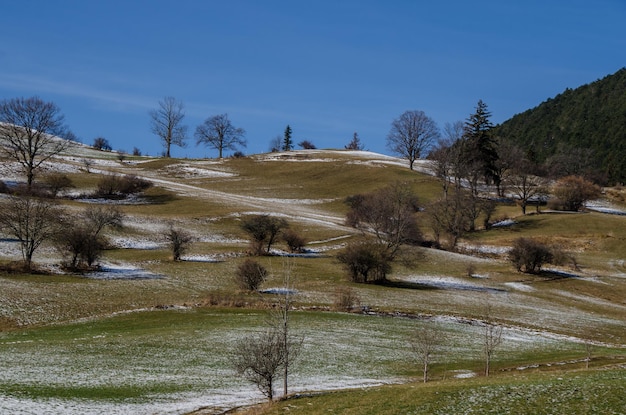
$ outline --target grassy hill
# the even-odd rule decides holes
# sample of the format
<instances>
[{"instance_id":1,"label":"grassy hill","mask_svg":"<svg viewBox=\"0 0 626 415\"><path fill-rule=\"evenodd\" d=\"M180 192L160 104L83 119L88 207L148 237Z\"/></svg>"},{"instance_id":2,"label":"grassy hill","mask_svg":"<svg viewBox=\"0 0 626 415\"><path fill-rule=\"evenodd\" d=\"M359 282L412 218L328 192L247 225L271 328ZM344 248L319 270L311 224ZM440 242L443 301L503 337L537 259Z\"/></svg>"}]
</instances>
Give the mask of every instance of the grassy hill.
<instances>
[{"instance_id":1,"label":"grassy hill","mask_svg":"<svg viewBox=\"0 0 626 415\"><path fill-rule=\"evenodd\" d=\"M423 390L427 400L439 393L469 396L478 401L518 388L523 392L534 388L561 391L555 368L577 389L584 379L606 379L608 391L619 389L626 357L626 243L626 217L594 211L576 214L554 213L520 216L517 206L499 205L494 218L509 219L509 225L475 232L462 239L457 253L421 247L406 248L405 256L413 260L395 263L388 285L351 284L334 256L360 232L344 225L346 196L371 191L399 180L412 187L423 206L441 195L441 187L424 160L411 172L405 161L373 153L324 150L295 151L221 160L156 159L132 156L120 162L113 155L84 148L54 160L45 169L67 173L76 186L62 203L68 210L79 211L89 204L113 202L84 197L104 174L131 174L151 181L155 185L142 196L117 202L126 215L123 228L106 232L112 246L104 255L101 271L82 275L0 273L0 412L18 413L27 407L31 412L96 413L190 413L204 407L203 414L261 401L261 394L234 374L228 359L236 339L262 329L268 308L276 299L272 289L283 287L283 274L290 268L296 290L293 329L304 337L304 348L291 378L292 390L299 393L390 384L370 392L343 392L306 401L286 401L281 406L300 405L300 413L315 413L313 407L348 413L354 402L398 395L398 405L413 405L410 390ZM233 278L237 266L248 257L248 240L240 225L245 216L262 213L280 216L307 239L306 253L288 256L286 246L278 242L275 256L256 258L271 271L258 293L240 292ZM551 276L518 274L507 260L507 249L518 236L527 236L558 244L576 256L578 268L558 267ZM412 383L421 373L409 344L413 332L423 324L434 324L449 339L434 361L431 382L424 386ZM503 343L494 357L494 377L482 378L482 316L486 303L492 306L494 318L504 326ZM172 261L163 236L170 222L196 237L191 250L178 262ZM333 308L339 289L351 288L362 306L350 314ZM53 270L61 258L52 246L43 246L33 258L42 267ZM0 238L0 262L6 264L20 257L14 240ZM623 189L607 189L605 202L623 210ZM1 180L19 179L19 173L3 162ZM559 408L576 407L578 397L564 394ZM417 213L425 236L432 234L424 212ZM607 402L612 411L623 412L623 399ZM583 370L590 346L592 351L591 371ZM86 173L85 157L92 161Z\"/></svg>"},{"instance_id":2,"label":"grassy hill","mask_svg":"<svg viewBox=\"0 0 626 415\"><path fill-rule=\"evenodd\" d=\"M612 183L623 183L626 179L626 67L613 74L575 89L568 89L554 98L550 98L536 107L516 115L496 127L494 132L501 137L525 148L536 162L542 163L552 156L569 152L575 149L582 149L589 156L591 168L596 171L596 176L602 176Z\"/></svg>"}]
</instances>

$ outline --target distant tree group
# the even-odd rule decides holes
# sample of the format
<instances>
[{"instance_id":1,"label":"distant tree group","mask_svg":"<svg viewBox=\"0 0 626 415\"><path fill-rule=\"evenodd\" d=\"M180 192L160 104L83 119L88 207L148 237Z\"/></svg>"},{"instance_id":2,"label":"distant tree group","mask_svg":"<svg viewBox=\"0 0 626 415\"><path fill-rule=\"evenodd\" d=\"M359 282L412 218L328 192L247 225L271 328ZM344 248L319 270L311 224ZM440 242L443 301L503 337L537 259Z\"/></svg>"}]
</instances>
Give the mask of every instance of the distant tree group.
<instances>
[{"instance_id":1,"label":"distant tree group","mask_svg":"<svg viewBox=\"0 0 626 415\"><path fill-rule=\"evenodd\" d=\"M402 245L420 243L422 236L417 223L415 214L418 209L417 199L407 183L398 182L368 194L359 194L349 197L346 201L350 209L346 217L346 224L361 230L364 235L374 234L375 241L366 239L351 244L338 254L337 259L344 265L352 281L359 282L373 282L385 280L391 269L391 264L397 256Z\"/></svg>"}]
</instances>

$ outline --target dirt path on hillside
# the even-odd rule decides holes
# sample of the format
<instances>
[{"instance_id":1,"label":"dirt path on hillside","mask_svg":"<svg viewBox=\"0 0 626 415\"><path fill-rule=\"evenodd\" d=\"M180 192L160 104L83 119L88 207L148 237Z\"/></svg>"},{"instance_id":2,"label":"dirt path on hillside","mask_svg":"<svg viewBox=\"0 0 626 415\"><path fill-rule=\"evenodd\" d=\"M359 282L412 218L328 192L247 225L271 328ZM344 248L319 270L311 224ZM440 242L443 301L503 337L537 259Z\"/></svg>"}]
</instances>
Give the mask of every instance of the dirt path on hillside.
<instances>
[{"instance_id":1,"label":"dirt path on hillside","mask_svg":"<svg viewBox=\"0 0 626 415\"><path fill-rule=\"evenodd\" d=\"M279 214L294 221L310 223L335 229L342 229L349 233L354 233L354 229L344 225L344 217L324 211L320 209L316 209L309 204L305 205L299 203L298 199L273 199L233 194L221 191L207 189L200 187L182 183L172 180L157 178L143 172L133 170L132 174L147 180L179 195L194 197L224 204L242 210L242 213L258 213Z\"/></svg>"}]
</instances>

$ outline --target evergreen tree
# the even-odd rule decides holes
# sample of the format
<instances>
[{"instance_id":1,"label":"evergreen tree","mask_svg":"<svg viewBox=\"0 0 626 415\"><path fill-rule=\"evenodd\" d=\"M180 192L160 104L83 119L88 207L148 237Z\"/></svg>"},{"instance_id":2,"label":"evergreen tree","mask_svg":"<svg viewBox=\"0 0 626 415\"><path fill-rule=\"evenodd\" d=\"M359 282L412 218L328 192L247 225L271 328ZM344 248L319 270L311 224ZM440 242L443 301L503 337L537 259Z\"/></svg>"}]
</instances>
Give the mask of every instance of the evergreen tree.
<instances>
[{"instance_id":1,"label":"evergreen tree","mask_svg":"<svg viewBox=\"0 0 626 415\"><path fill-rule=\"evenodd\" d=\"M285 151L289 151L293 149L292 132L292 128L288 125L287 125L284 132L283 145L283 150Z\"/></svg>"},{"instance_id":2,"label":"evergreen tree","mask_svg":"<svg viewBox=\"0 0 626 415\"><path fill-rule=\"evenodd\" d=\"M492 132L493 126L490 120L491 114L488 110L487 105L481 100L479 100L475 112L465 121L463 138L464 144L464 152L467 165L475 166L480 169L479 173L484 177L485 182L493 182L499 185L500 178L497 172L497 163L498 159L497 144L494 136Z\"/></svg>"}]
</instances>

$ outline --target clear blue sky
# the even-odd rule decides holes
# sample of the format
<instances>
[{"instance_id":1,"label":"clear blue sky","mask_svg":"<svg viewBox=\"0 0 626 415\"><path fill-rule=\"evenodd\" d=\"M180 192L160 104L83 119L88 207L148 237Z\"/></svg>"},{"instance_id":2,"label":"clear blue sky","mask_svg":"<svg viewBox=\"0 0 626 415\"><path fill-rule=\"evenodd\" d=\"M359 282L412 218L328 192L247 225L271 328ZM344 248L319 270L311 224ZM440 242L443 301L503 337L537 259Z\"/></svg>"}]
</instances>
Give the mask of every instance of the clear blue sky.
<instances>
[{"instance_id":1,"label":"clear blue sky","mask_svg":"<svg viewBox=\"0 0 626 415\"><path fill-rule=\"evenodd\" d=\"M384 143L392 121L406 110L422 110L440 125L469 117L479 99L486 102L497 124L565 90L597 80L626 66L626 0L475 0L410 1L406 0L230 0L226 1L94 0L2 0L0 19L0 99L37 95L60 106L70 128L88 145L97 135L107 138L114 148L129 151L136 147L153 156L164 150L150 130L148 113L164 96L172 96L184 102L189 133L188 148L173 148L174 157L216 157L217 152L196 146L193 131L208 116L227 113L235 126L247 130L248 154L268 151L270 140L283 132L290 123L296 144L305 138L320 148L344 148L356 130L367 149L389 154Z\"/></svg>"}]
</instances>

